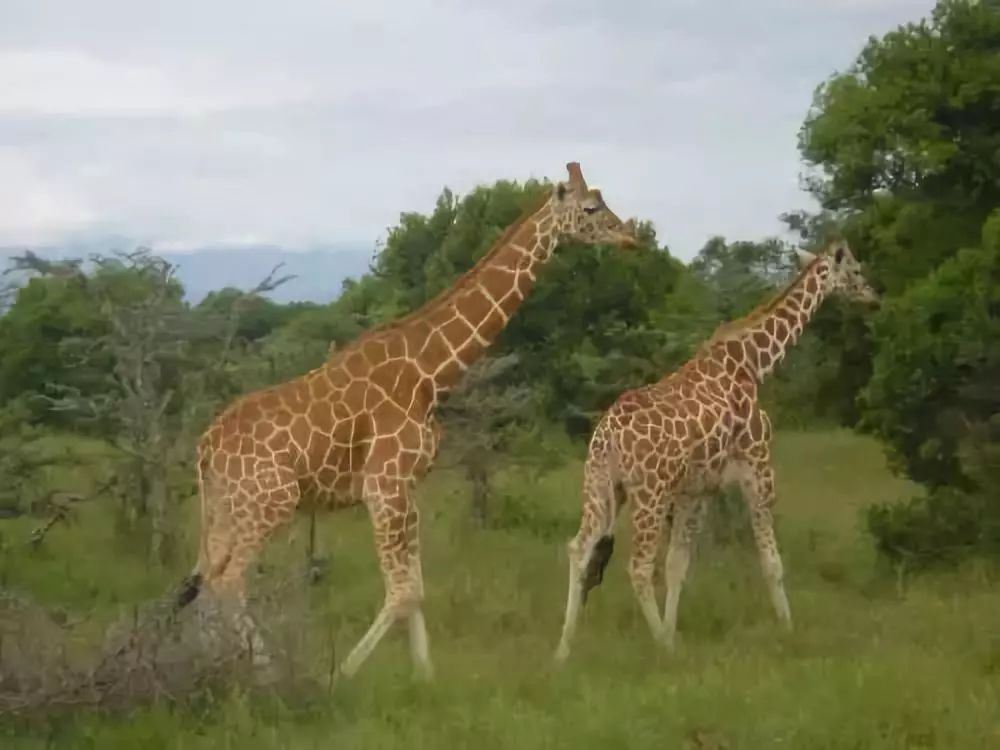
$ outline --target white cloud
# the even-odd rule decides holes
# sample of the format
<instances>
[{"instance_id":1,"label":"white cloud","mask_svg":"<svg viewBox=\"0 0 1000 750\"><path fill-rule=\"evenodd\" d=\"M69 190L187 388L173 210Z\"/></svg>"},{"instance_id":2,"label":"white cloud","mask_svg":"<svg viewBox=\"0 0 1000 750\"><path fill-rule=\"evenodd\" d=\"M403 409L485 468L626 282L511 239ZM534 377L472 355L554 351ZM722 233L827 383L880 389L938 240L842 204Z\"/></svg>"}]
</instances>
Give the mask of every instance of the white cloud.
<instances>
[{"instance_id":1,"label":"white cloud","mask_svg":"<svg viewBox=\"0 0 1000 750\"><path fill-rule=\"evenodd\" d=\"M0 142L7 146L0 173L0 239L71 238L79 231L107 231L172 248L262 241L304 247L327 241L373 241L405 211L428 210L444 185L461 192L495 178L561 177L565 161L580 160L589 178L601 184L616 211L654 220L661 237L683 256L691 256L710 234L749 238L779 232L778 213L809 203L797 186L796 136L817 82L849 64L869 36L926 13L932 0L903 0L734 3L723 13L692 0L639 1L615 5L595 0L512 0L501 5L475 0L259 3L227 0L141 4L125 0L4 0L0 7Z\"/></svg>"},{"instance_id":2,"label":"white cloud","mask_svg":"<svg viewBox=\"0 0 1000 750\"><path fill-rule=\"evenodd\" d=\"M175 238L154 240L149 247L156 252L169 253L187 253L210 247L214 249L230 249L235 250L266 245L270 243L270 238L251 234L235 236L191 237L179 239Z\"/></svg>"},{"instance_id":3,"label":"white cloud","mask_svg":"<svg viewBox=\"0 0 1000 750\"><path fill-rule=\"evenodd\" d=\"M8 148L0 148L0 244L29 243L44 243L65 233L84 229L95 219L95 215L71 189L41 175L35 166L18 151Z\"/></svg>"},{"instance_id":4,"label":"white cloud","mask_svg":"<svg viewBox=\"0 0 1000 750\"><path fill-rule=\"evenodd\" d=\"M250 106L275 105L307 97L310 91L304 85L267 72L255 78L254 86L238 85L225 72L206 68L196 70L152 64L133 64L107 61L77 50L0 50L0 113L79 116L84 115L122 116L159 115L186 117Z\"/></svg>"}]
</instances>

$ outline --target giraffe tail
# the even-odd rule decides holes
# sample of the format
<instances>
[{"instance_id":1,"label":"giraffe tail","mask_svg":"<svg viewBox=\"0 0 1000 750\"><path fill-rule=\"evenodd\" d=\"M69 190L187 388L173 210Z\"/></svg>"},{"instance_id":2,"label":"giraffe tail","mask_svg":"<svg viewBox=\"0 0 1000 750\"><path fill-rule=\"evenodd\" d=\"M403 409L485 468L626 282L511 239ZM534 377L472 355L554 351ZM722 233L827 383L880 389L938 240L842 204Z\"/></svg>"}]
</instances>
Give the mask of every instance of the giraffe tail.
<instances>
[{"instance_id":1,"label":"giraffe tail","mask_svg":"<svg viewBox=\"0 0 1000 750\"><path fill-rule=\"evenodd\" d=\"M594 485L595 493L600 499L600 510L603 532L594 544L587 561L582 578L582 599L585 604L589 590L601 584L605 571L614 551L614 526L618 513L625 501L625 493L619 481L615 477L615 468L612 451L606 449L599 454L593 456L593 463L587 467L595 480Z\"/></svg>"},{"instance_id":2,"label":"giraffe tail","mask_svg":"<svg viewBox=\"0 0 1000 750\"><path fill-rule=\"evenodd\" d=\"M595 544L583 574L582 599L585 604L589 591L601 583L606 569L614 550L614 534L608 533L599 538Z\"/></svg>"},{"instance_id":3,"label":"giraffe tail","mask_svg":"<svg viewBox=\"0 0 1000 750\"><path fill-rule=\"evenodd\" d=\"M208 570L209 557L208 553L207 536L211 519L208 504L210 500L208 496L205 481L206 459L204 455L200 455L197 464L197 475L200 505L200 543L198 560L193 571L181 581L174 595L173 602L173 610L175 614L195 600L201 592L205 579L204 571Z\"/></svg>"},{"instance_id":4,"label":"giraffe tail","mask_svg":"<svg viewBox=\"0 0 1000 750\"><path fill-rule=\"evenodd\" d=\"M174 613L179 611L196 599L200 592L204 581L204 576L200 573L196 571L182 580L174 597L173 608Z\"/></svg>"}]
</instances>

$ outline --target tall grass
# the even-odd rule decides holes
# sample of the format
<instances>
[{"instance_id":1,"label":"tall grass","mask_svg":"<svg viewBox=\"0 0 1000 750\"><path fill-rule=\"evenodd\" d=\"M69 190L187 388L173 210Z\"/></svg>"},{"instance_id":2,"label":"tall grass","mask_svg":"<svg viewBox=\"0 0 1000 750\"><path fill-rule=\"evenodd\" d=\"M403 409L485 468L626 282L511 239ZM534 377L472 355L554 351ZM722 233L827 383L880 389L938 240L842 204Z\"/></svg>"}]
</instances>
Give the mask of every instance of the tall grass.
<instances>
[{"instance_id":1,"label":"tall grass","mask_svg":"<svg viewBox=\"0 0 1000 750\"><path fill-rule=\"evenodd\" d=\"M564 544L578 520L580 465L575 461L530 483L512 471L498 479L500 502L534 505L538 518L483 531L468 521L468 492L453 475L435 474L421 489L428 622L437 677L429 686L412 680L404 631L391 633L353 681L338 684L329 696L288 702L232 691L194 707L155 705L127 718L83 715L42 725L0 724L0 746L15 748L448 748L620 747L643 748L1000 748L1000 591L994 570L978 567L902 583L879 574L860 524L860 509L872 502L912 495L914 488L888 475L877 444L845 432L783 433L776 440L778 532L796 631L784 636L776 629L753 549L740 545L701 545L681 600L677 653L670 657L655 647L633 600L624 568L629 549L626 523L619 527L620 542L603 584L590 597L570 661L559 670L550 661L561 623L566 583ZM187 570L189 561L157 574L112 543L113 530L100 508L83 509L78 525L54 531L40 555L10 544L25 521L4 523L8 546L2 562L6 583L57 606L106 610L162 592ZM320 551L332 557L331 574L311 590L302 625L314 645L317 676L359 639L382 601L367 515L360 509L323 517L318 529ZM305 524L300 521L291 534L274 542L263 560L265 577L304 564ZM188 503L188 547L194 559L195 503Z\"/></svg>"}]
</instances>

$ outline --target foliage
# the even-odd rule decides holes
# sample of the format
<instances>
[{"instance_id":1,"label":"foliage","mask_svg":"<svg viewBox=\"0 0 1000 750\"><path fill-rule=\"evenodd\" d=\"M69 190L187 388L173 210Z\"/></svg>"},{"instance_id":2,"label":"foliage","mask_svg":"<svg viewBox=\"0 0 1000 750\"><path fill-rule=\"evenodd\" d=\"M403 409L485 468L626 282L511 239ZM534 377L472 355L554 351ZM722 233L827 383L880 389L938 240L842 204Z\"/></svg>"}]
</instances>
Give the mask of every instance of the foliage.
<instances>
[{"instance_id":1,"label":"foliage","mask_svg":"<svg viewBox=\"0 0 1000 750\"><path fill-rule=\"evenodd\" d=\"M42 469L55 461L46 455L39 456L34 449L34 440L40 429L27 422L28 410L23 402L15 401L0 410L0 518L16 517L30 511L32 506L39 498L39 475Z\"/></svg>"},{"instance_id":2,"label":"foliage","mask_svg":"<svg viewBox=\"0 0 1000 750\"><path fill-rule=\"evenodd\" d=\"M961 247L973 244L988 212L1000 202L1000 162L996 159L1000 143L995 117L1000 96L1000 11L995 4L942 1L937 4L930 18L907 24L879 39L872 37L851 69L822 85L802 132L801 146L805 160L815 167L809 186L828 209L860 212L860 233L869 238L880 282L892 292L921 277Z\"/></svg>"},{"instance_id":3,"label":"foliage","mask_svg":"<svg viewBox=\"0 0 1000 750\"><path fill-rule=\"evenodd\" d=\"M38 397L46 382L60 382L86 388L88 383L63 356L60 347L61 341L72 337L97 337L106 330L106 322L92 304L88 294L88 285L98 283L81 276L32 278L18 293L14 304L0 320L0 349L3 353L0 363L0 404L22 398L32 409L32 418L41 419L46 406Z\"/></svg>"},{"instance_id":4,"label":"foliage","mask_svg":"<svg viewBox=\"0 0 1000 750\"><path fill-rule=\"evenodd\" d=\"M876 334L881 343L874 362L874 375L864 395L868 421L891 447L898 465L915 479L932 487L951 485L961 489L970 487L971 477L963 469L956 449L971 423L989 419L1000 410L997 384L1000 373L1000 210L984 231L983 247L965 249L898 298L891 300L877 322Z\"/></svg>"},{"instance_id":5,"label":"foliage","mask_svg":"<svg viewBox=\"0 0 1000 750\"><path fill-rule=\"evenodd\" d=\"M275 312L260 297L291 278L270 275L249 293L225 290L194 310L185 304L171 265L142 248L134 252L92 256L86 266L76 260L54 264L29 254L15 260L14 270L27 270L39 275L21 289L12 308L0 321L0 338L13 345L2 364L27 370L35 379L26 379L10 369L0 373L0 384L6 387L6 411L19 407L26 429L33 423L55 423L39 406L45 404L49 412L68 416L63 423L107 440L127 458L115 468L125 527L148 521L151 557L160 564L168 554L174 502L171 473L178 464L187 464L194 436L219 401L231 398L239 388L232 375L235 350L246 344L239 331L254 335L255 328L242 325L246 311ZM33 475L32 460L24 452L22 439L0 469L19 474L16 487ZM34 406L35 418L24 410ZM260 315L250 321L261 325Z\"/></svg>"},{"instance_id":6,"label":"foliage","mask_svg":"<svg viewBox=\"0 0 1000 750\"><path fill-rule=\"evenodd\" d=\"M826 231L832 219L839 222L885 296L885 305L870 334L862 325L844 329L826 342L837 360L843 404L861 394L858 404L863 423L885 439L896 468L929 487L930 495L903 506L876 508L868 517L881 551L894 556L909 554L928 560L947 557L953 549L973 551L990 547L983 530L1000 511L993 483L974 479L978 469L963 458L961 449L975 432L982 447L976 454L991 454L995 433L979 430L997 414L998 341L997 250L1000 219L987 219L1000 200L1000 4L940 1L929 17L869 41L851 69L821 85L799 139L803 156L812 169L808 184L825 209L819 216L789 215L785 220L805 235Z\"/></svg>"},{"instance_id":7,"label":"foliage","mask_svg":"<svg viewBox=\"0 0 1000 750\"><path fill-rule=\"evenodd\" d=\"M883 342L875 361L873 378L865 393L869 423L887 443L898 468L930 487L932 493L907 504L873 508L868 524L882 551L893 559L915 559L921 563L947 559L969 552L1000 553L1000 470L997 459L1000 447L1000 216L998 211L984 229L982 247L965 249L894 301L880 319L877 333Z\"/></svg>"},{"instance_id":8,"label":"foliage","mask_svg":"<svg viewBox=\"0 0 1000 750\"><path fill-rule=\"evenodd\" d=\"M63 339L62 347L73 352L67 359L75 360L77 370L93 370L95 382L105 382L105 388L93 388L86 394L71 386L52 382L48 388L59 395L50 399L51 408L101 423L104 433L130 460L128 469L135 486L128 509L132 520L148 516L151 521L151 555L155 562L163 562L171 529L170 517L172 504L167 476L182 400L182 363L195 333L181 299L181 289L173 278L173 266L141 249L133 253L107 258L98 255L93 260L99 272L118 274L133 281L142 294L117 296L100 289L90 300L108 324L105 334L96 337Z\"/></svg>"},{"instance_id":9,"label":"foliage","mask_svg":"<svg viewBox=\"0 0 1000 750\"><path fill-rule=\"evenodd\" d=\"M746 314L770 293L787 281L790 271L795 268L791 263L789 248L779 240L771 239L759 243L743 241L727 244L723 237L718 236L710 239L689 266L709 287L719 322L728 321Z\"/></svg>"},{"instance_id":10,"label":"foliage","mask_svg":"<svg viewBox=\"0 0 1000 750\"><path fill-rule=\"evenodd\" d=\"M494 476L501 464L509 461L508 450L517 430L533 420L537 406L537 394L524 386L511 386L503 383L520 361L515 354L499 357L483 357L470 367L462 381L442 406L440 414L444 431L441 452L463 471L472 489L472 516L481 524L486 522L489 515Z\"/></svg>"},{"instance_id":11,"label":"foliage","mask_svg":"<svg viewBox=\"0 0 1000 750\"><path fill-rule=\"evenodd\" d=\"M283 305L263 296L263 292L270 291L293 277L287 276L274 280L274 276L280 265L269 276L269 284L250 291L229 287L209 293L196 307L196 313L206 312L209 317L220 316L229 320L234 327L231 337L248 342L259 341L275 330L301 315L318 309L320 305L299 302Z\"/></svg>"}]
</instances>

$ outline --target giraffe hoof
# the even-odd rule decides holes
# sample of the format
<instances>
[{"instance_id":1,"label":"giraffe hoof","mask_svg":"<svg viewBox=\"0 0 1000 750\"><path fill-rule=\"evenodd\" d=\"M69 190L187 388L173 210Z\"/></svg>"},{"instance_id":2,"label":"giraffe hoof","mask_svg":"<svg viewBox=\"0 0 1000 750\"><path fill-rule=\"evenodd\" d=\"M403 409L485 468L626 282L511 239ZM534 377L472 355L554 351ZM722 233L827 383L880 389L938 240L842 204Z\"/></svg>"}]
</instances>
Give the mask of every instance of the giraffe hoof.
<instances>
[{"instance_id":1,"label":"giraffe hoof","mask_svg":"<svg viewBox=\"0 0 1000 750\"><path fill-rule=\"evenodd\" d=\"M570 651L569 647L564 644L560 644L554 654L553 660L557 665L561 665L565 663L569 657Z\"/></svg>"}]
</instances>

